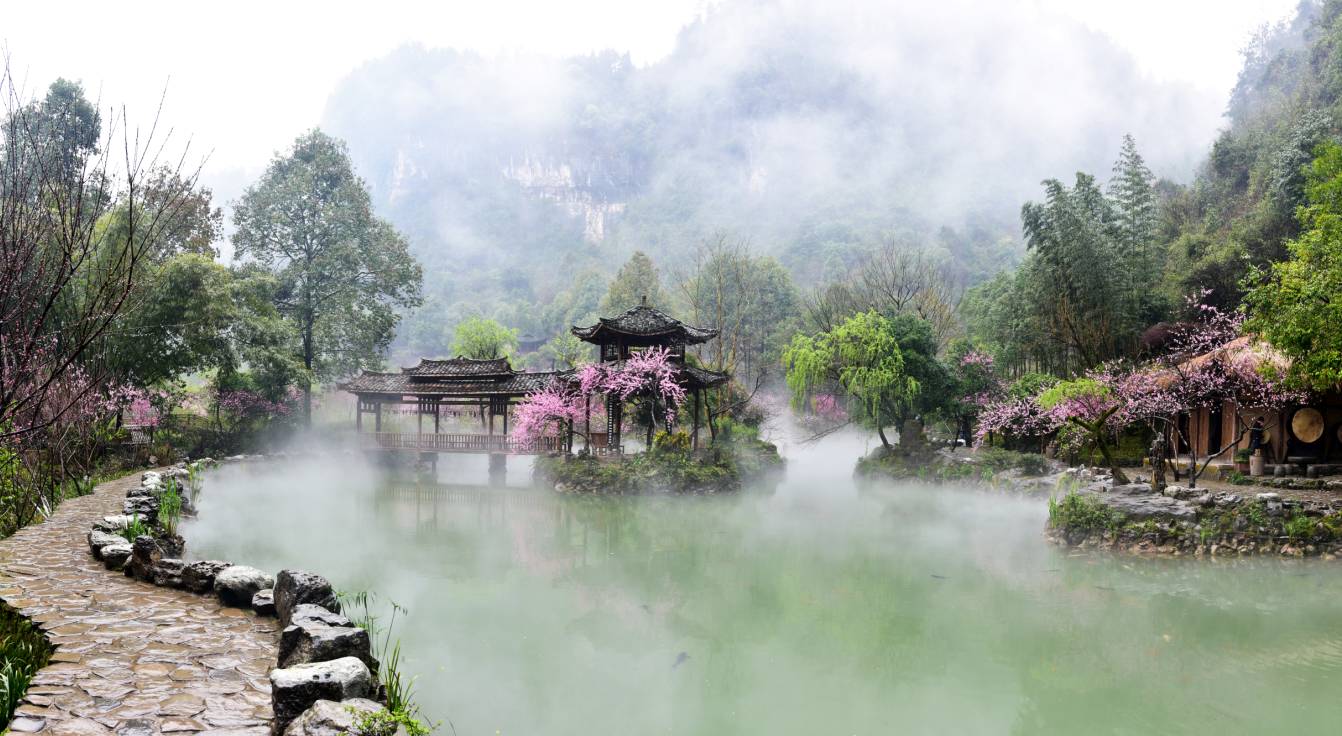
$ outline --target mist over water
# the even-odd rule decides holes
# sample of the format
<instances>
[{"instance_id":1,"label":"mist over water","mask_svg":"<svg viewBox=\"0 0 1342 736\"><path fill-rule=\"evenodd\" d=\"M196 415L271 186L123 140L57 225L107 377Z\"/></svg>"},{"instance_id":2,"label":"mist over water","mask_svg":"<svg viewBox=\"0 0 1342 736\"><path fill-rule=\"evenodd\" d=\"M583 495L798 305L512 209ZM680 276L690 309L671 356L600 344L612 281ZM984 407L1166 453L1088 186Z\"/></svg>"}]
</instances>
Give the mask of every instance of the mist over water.
<instances>
[{"instance_id":1,"label":"mist over water","mask_svg":"<svg viewBox=\"0 0 1342 736\"><path fill-rule=\"evenodd\" d=\"M860 488L851 479L852 462L870 443L856 432L800 444L782 427L789 475L777 488L717 497L570 498L526 487L530 463L509 459L510 488L487 487L484 457L443 458L438 485L391 482L356 460L317 459L221 468L207 478L198 518L183 529L193 558L223 558L268 569L303 567L324 573L342 590L373 590L411 610L398 629L427 714L455 734L525 734L1256 733L1333 730L1342 713L1336 693L1342 668L1342 573L1326 562L1155 560L1070 554L1043 541L1045 503L961 489L907 485Z\"/></svg>"}]
</instances>

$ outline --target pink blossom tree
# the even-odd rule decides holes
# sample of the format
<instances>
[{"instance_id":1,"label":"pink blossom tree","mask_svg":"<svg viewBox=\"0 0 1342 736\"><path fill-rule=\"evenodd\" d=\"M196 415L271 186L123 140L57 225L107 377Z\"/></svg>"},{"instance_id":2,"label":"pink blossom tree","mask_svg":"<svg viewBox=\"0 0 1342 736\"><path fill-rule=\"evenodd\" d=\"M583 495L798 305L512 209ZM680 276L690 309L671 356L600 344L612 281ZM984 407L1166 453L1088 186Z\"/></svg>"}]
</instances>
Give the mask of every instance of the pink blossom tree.
<instances>
[{"instance_id":1,"label":"pink blossom tree","mask_svg":"<svg viewBox=\"0 0 1342 736\"><path fill-rule=\"evenodd\" d=\"M650 429L655 431L659 406L663 410L667 426L673 425L677 408L684 403L688 391L679 382L681 370L673 361L670 349L657 347L633 355L628 359L620 362L589 364L578 372L580 392L587 396L602 394L618 398L621 402L642 396L648 401Z\"/></svg>"},{"instance_id":2,"label":"pink blossom tree","mask_svg":"<svg viewBox=\"0 0 1342 736\"><path fill-rule=\"evenodd\" d=\"M663 416L667 427L673 424L677 410L684 402L688 392L680 382L681 369L672 359L671 350L664 348L651 348L622 361L586 365L576 374L576 388L555 382L526 396L518 405L516 422L512 435L520 441L530 443L549 432L556 431L561 423L568 422L570 432L578 420L586 416L590 398L599 395L611 396L622 402L641 397L648 402L650 429L655 428L659 414Z\"/></svg>"},{"instance_id":3,"label":"pink blossom tree","mask_svg":"<svg viewBox=\"0 0 1342 736\"><path fill-rule=\"evenodd\" d=\"M585 399L580 393L557 379L540 390L528 394L518 406L511 434L516 441L526 447L532 446L543 437L558 437L566 429L571 431L576 422L584 417Z\"/></svg>"}]
</instances>

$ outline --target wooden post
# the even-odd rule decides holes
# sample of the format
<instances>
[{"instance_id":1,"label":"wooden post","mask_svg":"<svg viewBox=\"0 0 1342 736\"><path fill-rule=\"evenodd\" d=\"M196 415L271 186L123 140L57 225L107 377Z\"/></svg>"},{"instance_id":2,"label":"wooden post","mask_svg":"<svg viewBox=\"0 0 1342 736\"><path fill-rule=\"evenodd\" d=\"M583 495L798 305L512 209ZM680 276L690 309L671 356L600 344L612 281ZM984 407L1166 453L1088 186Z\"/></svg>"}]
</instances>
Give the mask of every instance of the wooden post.
<instances>
[{"instance_id":1,"label":"wooden post","mask_svg":"<svg viewBox=\"0 0 1342 736\"><path fill-rule=\"evenodd\" d=\"M584 448L590 455L590 438L591 434L590 413L590 395L584 396L585 402L585 429Z\"/></svg>"},{"instance_id":2,"label":"wooden post","mask_svg":"<svg viewBox=\"0 0 1342 736\"><path fill-rule=\"evenodd\" d=\"M440 424L441 404L435 400L434 407L434 434L440 434Z\"/></svg>"},{"instance_id":3,"label":"wooden post","mask_svg":"<svg viewBox=\"0 0 1342 736\"><path fill-rule=\"evenodd\" d=\"M700 390L696 389L693 394L693 405L692 426L691 439L692 449L698 450L698 442L700 418L699 416L700 406Z\"/></svg>"},{"instance_id":4,"label":"wooden post","mask_svg":"<svg viewBox=\"0 0 1342 736\"><path fill-rule=\"evenodd\" d=\"M381 433L382 429L382 401L375 402L375 432Z\"/></svg>"},{"instance_id":5,"label":"wooden post","mask_svg":"<svg viewBox=\"0 0 1342 736\"><path fill-rule=\"evenodd\" d=\"M356 433L361 433L362 429L362 420L363 408L362 410L363 403L360 398L356 397Z\"/></svg>"}]
</instances>

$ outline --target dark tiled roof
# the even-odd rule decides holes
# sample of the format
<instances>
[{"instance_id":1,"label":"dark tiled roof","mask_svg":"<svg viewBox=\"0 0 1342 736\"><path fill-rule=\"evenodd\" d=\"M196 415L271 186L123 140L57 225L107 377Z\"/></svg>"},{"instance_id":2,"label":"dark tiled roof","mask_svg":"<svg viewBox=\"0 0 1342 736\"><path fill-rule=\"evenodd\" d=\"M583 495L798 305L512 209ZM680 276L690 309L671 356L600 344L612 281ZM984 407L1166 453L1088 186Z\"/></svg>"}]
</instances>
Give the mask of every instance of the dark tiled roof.
<instances>
[{"instance_id":1,"label":"dark tiled roof","mask_svg":"<svg viewBox=\"0 0 1342 736\"><path fill-rule=\"evenodd\" d=\"M456 377L440 380L425 379L405 373L385 373L365 371L359 376L339 385L339 389L354 393L371 393L397 395L443 396L462 396L523 395L544 388L558 373L513 373L501 378L483 377L477 380L466 380Z\"/></svg>"},{"instance_id":2,"label":"dark tiled roof","mask_svg":"<svg viewBox=\"0 0 1342 736\"><path fill-rule=\"evenodd\" d=\"M461 356L448 359L437 359L421 358L419 364L410 368L403 368L401 372L416 377L455 377L500 376L512 375L513 371L507 358L489 359L472 359Z\"/></svg>"},{"instance_id":3,"label":"dark tiled roof","mask_svg":"<svg viewBox=\"0 0 1342 736\"><path fill-rule=\"evenodd\" d=\"M576 336L588 342L600 343L603 337L611 335L622 335L643 338L669 338L669 342L688 344L697 344L705 342L717 336L718 331L690 326L650 306L640 304L613 318L599 318L598 323L589 327L573 327L571 331Z\"/></svg>"},{"instance_id":4,"label":"dark tiled roof","mask_svg":"<svg viewBox=\"0 0 1342 736\"><path fill-rule=\"evenodd\" d=\"M705 388L719 385L729 380L730 376L726 373L722 373L706 369L687 365L683 369L688 379L688 385L692 388Z\"/></svg>"}]
</instances>

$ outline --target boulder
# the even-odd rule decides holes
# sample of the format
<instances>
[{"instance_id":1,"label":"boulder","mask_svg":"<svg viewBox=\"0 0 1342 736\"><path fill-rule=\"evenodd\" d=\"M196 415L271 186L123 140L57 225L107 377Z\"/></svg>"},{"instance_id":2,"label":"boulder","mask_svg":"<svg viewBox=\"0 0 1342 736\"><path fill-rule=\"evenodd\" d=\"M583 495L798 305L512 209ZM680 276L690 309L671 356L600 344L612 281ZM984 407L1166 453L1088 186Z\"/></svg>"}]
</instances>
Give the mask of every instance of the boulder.
<instances>
[{"instance_id":1,"label":"boulder","mask_svg":"<svg viewBox=\"0 0 1342 736\"><path fill-rule=\"evenodd\" d=\"M343 615L315 604L300 604L293 609L290 618L290 624L309 623L331 626L348 626L352 625L350 620Z\"/></svg>"},{"instance_id":2,"label":"boulder","mask_svg":"<svg viewBox=\"0 0 1342 736\"><path fill-rule=\"evenodd\" d=\"M175 479L179 482L179 488L182 482L189 478L190 472L183 466L175 466L164 471L161 476L165 481L170 478Z\"/></svg>"},{"instance_id":3,"label":"boulder","mask_svg":"<svg viewBox=\"0 0 1342 736\"><path fill-rule=\"evenodd\" d=\"M94 530L112 533L118 533L127 528L133 523L134 517L126 515L114 515L112 516L106 516L101 520L93 524Z\"/></svg>"},{"instance_id":4,"label":"boulder","mask_svg":"<svg viewBox=\"0 0 1342 736\"><path fill-rule=\"evenodd\" d=\"M357 732L358 722L367 714L379 713L385 710L381 705L371 700L362 698L356 698L338 702L320 699L288 725L284 732L284 736L340 736Z\"/></svg>"},{"instance_id":5,"label":"boulder","mask_svg":"<svg viewBox=\"0 0 1342 736\"><path fill-rule=\"evenodd\" d=\"M281 634L278 651L278 666L282 668L304 663L327 661L348 657L356 657L375 672L378 662L372 657L369 635L364 629L352 626L344 617L337 614L308 616L304 614L304 609L325 610L309 605L303 605L294 613L290 625L284 628Z\"/></svg>"},{"instance_id":6,"label":"boulder","mask_svg":"<svg viewBox=\"0 0 1342 736\"><path fill-rule=\"evenodd\" d=\"M231 566L229 562L214 560L207 560L193 562L187 565L182 572L182 588L195 593L205 593L213 591L216 575L221 571Z\"/></svg>"},{"instance_id":7,"label":"boulder","mask_svg":"<svg viewBox=\"0 0 1342 736\"><path fill-rule=\"evenodd\" d=\"M214 590L223 604L235 607L249 608L253 598L258 591L274 586L274 578L261 570L243 565L234 565L223 569L216 574L214 582Z\"/></svg>"},{"instance_id":8,"label":"boulder","mask_svg":"<svg viewBox=\"0 0 1342 736\"><path fill-rule=\"evenodd\" d=\"M181 558L185 549L185 539L180 535L175 535L161 534L155 537L156 541L163 551L165 557Z\"/></svg>"},{"instance_id":9,"label":"boulder","mask_svg":"<svg viewBox=\"0 0 1342 736\"><path fill-rule=\"evenodd\" d=\"M133 549L130 543L123 540L119 543L106 546L101 549L101 558L106 568L110 570L121 570L132 554Z\"/></svg>"},{"instance_id":10,"label":"boulder","mask_svg":"<svg viewBox=\"0 0 1342 736\"><path fill-rule=\"evenodd\" d=\"M157 499L151 496L133 496L126 499L123 503L123 511L125 515L140 518L144 523L152 525L157 521L158 503Z\"/></svg>"},{"instance_id":11,"label":"boulder","mask_svg":"<svg viewBox=\"0 0 1342 736\"><path fill-rule=\"evenodd\" d=\"M259 616L275 616L275 610L273 589L266 589L257 592L253 597L252 602L252 610Z\"/></svg>"},{"instance_id":12,"label":"boulder","mask_svg":"<svg viewBox=\"0 0 1342 736\"><path fill-rule=\"evenodd\" d=\"M288 626L294 609L301 604L313 604L338 613L340 609L340 605L328 580L318 574L297 570L281 570L277 576L274 588L274 600L276 608L276 614L282 626Z\"/></svg>"},{"instance_id":13,"label":"boulder","mask_svg":"<svg viewBox=\"0 0 1342 736\"><path fill-rule=\"evenodd\" d=\"M127 543L126 539L119 535L107 532L99 531L95 529L89 532L88 537L88 542L92 553L95 559L102 559L102 549L110 545L121 544Z\"/></svg>"},{"instance_id":14,"label":"boulder","mask_svg":"<svg viewBox=\"0 0 1342 736\"><path fill-rule=\"evenodd\" d=\"M145 471L142 475L141 479L143 484L153 481L160 481L162 476L159 471Z\"/></svg>"},{"instance_id":15,"label":"boulder","mask_svg":"<svg viewBox=\"0 0 1342 736\"><path fill-rule=\"evenodd\" d=\"M124 567L125 575L147 582L153 582L153 567L164 557L163 552L153 537L146 535L140 535L132 542L132 553Z\"/></svg>"},{"instance_id":16,"label":"boulder","mask_svg":"<svg viewBox=\"0 0 1342 736\"><path fill-rule=\"evenodd\" d=\"M164 587L181 588L183 580L181 576L186 564L182 559L165 557L154 564L152 570L152 581L156 586Z\"/></svg>"},{"instance_id":17,"label":"boulder","mask_svg":"<svg viewBox=\"0 0 1342 736\"><path fill-rule=\"evenodd\" d=\"M319 700L341 701L354 698L372 698L376 696L376 684L374 676L363 662L353 656L331 661L298 665L288 668L276 668L270 672L273 717L272 734L283 734L288 726Z\"/></svg>"},{"instance_id":18,"label":"boulder","mask_svg":"<svg viewBox=\"0 0 1342 736\"><path fill-rule=\"evenodd\" d=\"M1108 494L1102 494L1097 497L1108 507L1121 513L1128 520L1145 520L1149 519L1168 521L1195 520L1196 516L1196 509L1194 505L1186 501L1151 493L1142 494L1117 492Z\"/></svg>"}]
</instances>

